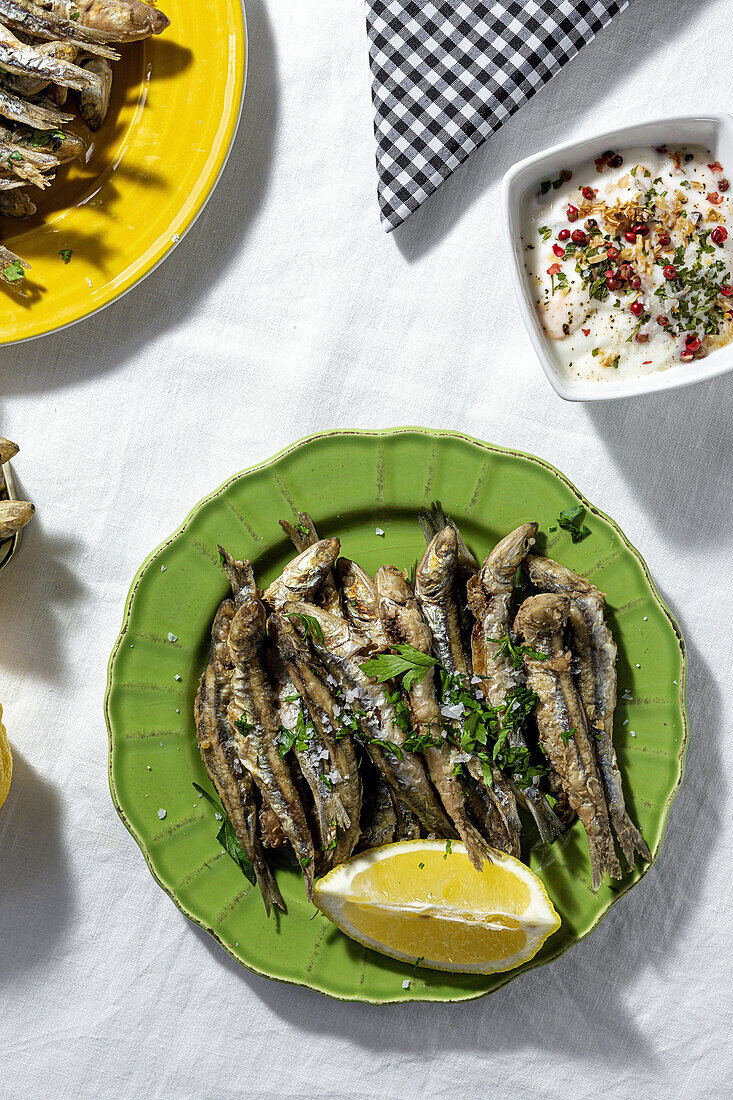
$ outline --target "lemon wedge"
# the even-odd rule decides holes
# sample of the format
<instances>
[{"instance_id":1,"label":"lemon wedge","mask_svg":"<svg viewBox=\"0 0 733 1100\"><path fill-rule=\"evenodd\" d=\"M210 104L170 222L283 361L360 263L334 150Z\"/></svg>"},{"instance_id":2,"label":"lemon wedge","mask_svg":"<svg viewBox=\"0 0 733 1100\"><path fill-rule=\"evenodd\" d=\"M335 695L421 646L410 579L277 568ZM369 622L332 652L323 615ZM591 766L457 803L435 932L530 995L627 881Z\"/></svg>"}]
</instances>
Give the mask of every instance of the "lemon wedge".
<instances>
[{"instance_id":1,"label":"lemon wedge","mask_svg":"<svg viewBox=\"0 0 733 1100\"><path fill-rule=\"evenodd\" d=\"M0 704L0 808L6 800L10 788L12 773L12 756L5 728L2 722L2 707Z\"/></svg>"},{"instance_id":2,"label":"lemon wedge","mask_svg":"<svg viewBox=\"0 0 733 1100\"><path fill-rule=\"evenodd\" d=\"M415 840L390 844L364 852L333 869L315 884L315 905L348 936L366 946L394 958L438 970L486 974L510 970L533 958L547 938L559 928L561 922L540 879L518 859L496 851L479 873L469 859L463 843L434 840Z\"/></svg>"}]
</instances>

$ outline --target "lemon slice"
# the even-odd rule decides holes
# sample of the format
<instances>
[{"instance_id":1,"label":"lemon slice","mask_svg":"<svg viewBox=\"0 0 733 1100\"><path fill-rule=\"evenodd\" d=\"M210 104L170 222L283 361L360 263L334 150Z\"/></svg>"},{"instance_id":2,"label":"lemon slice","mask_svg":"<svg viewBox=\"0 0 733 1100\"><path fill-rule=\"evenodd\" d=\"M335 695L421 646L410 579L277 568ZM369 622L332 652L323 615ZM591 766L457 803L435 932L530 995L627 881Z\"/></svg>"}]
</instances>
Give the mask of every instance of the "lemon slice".
<instances>
[{"instance_id":1,"label":"lemon slice","mask_svg":"<svg viewBox=\"0 0 733 1100\"><path fill-rule=\"evenodd\" d=\"M10 788L12 773L12 756L5 728L2 723L2 707L0 704L0 808L6 800Z\"/></svg>"},{"instance_id":2,"label":"lemon slice","mask_svg":"<svg viewBox=\"0 0 733 1100\"><path fill-rule=\"evenodd\" d=\"M416 840L391 844L359 854L331 871L315 884L315 905L346 934L366 946L394 958L444 971L488 974L512 969L534 957L548 937L560 927L560 920L539 878L517 859L496 851L479 873L470 861L462 842Z\"/></svg>"}]
</instances>

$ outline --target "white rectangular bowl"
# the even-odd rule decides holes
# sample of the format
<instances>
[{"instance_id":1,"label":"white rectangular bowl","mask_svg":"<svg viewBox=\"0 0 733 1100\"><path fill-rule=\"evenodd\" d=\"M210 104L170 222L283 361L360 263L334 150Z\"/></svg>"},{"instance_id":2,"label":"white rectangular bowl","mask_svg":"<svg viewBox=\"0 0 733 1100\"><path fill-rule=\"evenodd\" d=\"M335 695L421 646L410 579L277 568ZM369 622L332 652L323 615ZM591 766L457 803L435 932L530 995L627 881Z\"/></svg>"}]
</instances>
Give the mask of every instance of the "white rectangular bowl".
<instances>
[{"instance_id":1,"label":"white rectangular bowl","mask_svg":"<svg viewBox=\"0 0 733 1100\"><path fill-rule=\"evenodd\" d=\"M733 344L716 349L703 359L677 365L634 379L593 383L577 381L560 376L561 364L555 356L551 341L544 332L534 302L534 297L524 265L523 245L521 239L521 213L526 196L537 188L542 180L556 177L563 168L572 169L578 164L597 157L609 149L622 151L632 146L701 145L710 151L713 161L719 161L733 179L733 117L725 112L704 116L685 116L664 118L631 125L578 141L560 144L518 162L505 175L502 186L502 216L510 254L510 272L522 317L542 366L555 391L565 400L589 401L625 398L689 385L733 370Z\"/></svg>"}]
</instances>

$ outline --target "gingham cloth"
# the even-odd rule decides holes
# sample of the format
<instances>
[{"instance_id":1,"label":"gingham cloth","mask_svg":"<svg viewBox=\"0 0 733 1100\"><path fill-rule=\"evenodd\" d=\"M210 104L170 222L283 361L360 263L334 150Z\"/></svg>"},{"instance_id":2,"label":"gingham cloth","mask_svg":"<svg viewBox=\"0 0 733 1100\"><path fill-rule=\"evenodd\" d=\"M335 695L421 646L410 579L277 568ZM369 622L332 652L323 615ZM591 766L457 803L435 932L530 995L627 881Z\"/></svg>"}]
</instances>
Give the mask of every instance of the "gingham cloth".
<instances>
[{"instance_id":1,"label":"gingham cloth","mask_svg":"<svg viewBox=\"0 0 733 1100\"><path fill-rule=\"evenodd\" d=\"M492 4L475 0L366 0L368 36L377 147L378 193L382 222L388 232L400 225L482 142L556 73L618 13L628 6L629 0L497 0Z\"/></svg>"}]
</instances>

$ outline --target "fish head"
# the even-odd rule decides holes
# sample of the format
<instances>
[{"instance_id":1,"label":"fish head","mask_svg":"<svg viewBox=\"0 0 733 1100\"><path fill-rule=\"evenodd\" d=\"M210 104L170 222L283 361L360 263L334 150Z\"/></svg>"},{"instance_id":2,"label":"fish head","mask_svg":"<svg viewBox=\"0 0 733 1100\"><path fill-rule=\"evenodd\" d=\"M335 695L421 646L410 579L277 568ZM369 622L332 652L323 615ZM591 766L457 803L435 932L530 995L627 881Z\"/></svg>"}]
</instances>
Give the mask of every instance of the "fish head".
<instances>
[{"instance_id":1,"label":"fish head","mask_svg":"<svg viewBox=\"0 0 733 1100\"><path fill-rule=\"evenodd\" d=\"M565 566L551 559L536 555L530 555L527 559L527 569L531 580L534 585L544 591L560 593L596 593L602 595L591 583Z\"/></svg>"},{"instance_id":2,"label":"fish head","mask_svg":"<svg viewBox=\"0 0 733 1100\"><path fill-rule=\"evenodd\" d=\"M372 644L367 636L345 620L316 605L300 601L289 601L282 609L282 614L289 618L296 632L303 637L307 635L316 650L320 647L340 657L349 657L363 654L373 649Z\"/></svg>"},{"instance_id":3,"label":"fish head","mask_svg":"<svg viewBox=\"0 0 733 1100\"><path fill-rule=\"evenodd\" d=\"M253 598L247 598L241 604L232 618L229 630L228 644L231 653L240 659L252 653L264 640L266 618L265 609L259 599Z\"/></svg>"},{"instance_id":4,"label":"fish head","mask_svg":"<svg viewBox=\"0 0 733 1100\"><path fill-rule=\"evenodd\" d=\"M379 605L379 613L386 637L390 645L408 644L424 653L430 653L432 644L432 636L403 572L393 567L385 566L377 570L376 581Z\"/></svg>"},{"instance_id":5,"label":"fish head","mask_svg":"<svg viewBox=\"0 0 733 1100\"><path fill-rule=\"evenodd\" d=\"M535 540L538 528L538 523L533 521L521 525L507 535L498 543L485 560L480 571L481 583L485 590L490 593L498 589L505 589L511 587L518 568L525 559Z\"/></svg>"},{"instance_id":6,"label":"fish head","mask_svg":"<svg viewBox=\"0 0 733 1100\"><path fill-rule=\"evenodd\" d=\"M525 639L529 645L545 640L562 633L568 618L570 602L566 596L551 593L542 593L525 600L521 606L514 621L514 634Z\"/></svg>"},{"instance_id":7,"label":"fish head","mask_svg":"<svg viewBox=\"0 0 733 1100\"><path fill-rule=\"evenodd\" d=\"M374 582L367 572L354 562L341 556L336 563L335 570L339 588L345 601L354 614L354 618L358 621L368 620L376 615L376 598Z\"/></svg>"},{"instance_id":8,"label":"fish head","mask_svg":"<svg viewBox=\"0 0 733 1100\"><path fill-rule=\"evenodd\" d=\"M429 599L437 599L448 594L451 590L455 580L458 551L457 533L453 527L447 526L438 532L429 544L416 570L416 592Z\"/></svg>"}]
</instances>

